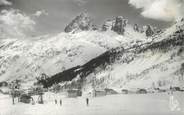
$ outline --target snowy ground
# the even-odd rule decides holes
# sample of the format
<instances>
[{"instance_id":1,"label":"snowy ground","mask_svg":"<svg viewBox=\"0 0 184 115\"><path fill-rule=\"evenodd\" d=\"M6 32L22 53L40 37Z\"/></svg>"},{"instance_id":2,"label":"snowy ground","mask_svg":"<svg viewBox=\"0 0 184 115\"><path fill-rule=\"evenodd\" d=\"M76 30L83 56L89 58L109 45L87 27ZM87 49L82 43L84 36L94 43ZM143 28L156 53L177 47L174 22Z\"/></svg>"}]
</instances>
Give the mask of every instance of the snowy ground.
<instances>
[{"instance_id":1,"label":"snowy ground","mask_svg":"<svg viewBox=\"0 0 184 115\"><path fill-rule=\"evenodd\" d=\"M184 93L176 93L174 94L174 98L178 100L180 110L178 111L171 111L170 106L170 97L171 96L166 93L162 93L158 94L133 94L125 95L121 94L117 95L112 95L101 97L93 98L89 98L90 104L87 108L84 97L76 98L66 98L59 96L49 95L43 99L47 100L45 104L41 105L42 104L37 104L33 105L29 104L17 103L14 105L12 105L10 96L4 96L0 94L0 115L183 115L184 113ZM59 104L56 105L53 100L57 98L58 99L62 98L63 104L61 107Z\"/></svg>"}]
</instances>

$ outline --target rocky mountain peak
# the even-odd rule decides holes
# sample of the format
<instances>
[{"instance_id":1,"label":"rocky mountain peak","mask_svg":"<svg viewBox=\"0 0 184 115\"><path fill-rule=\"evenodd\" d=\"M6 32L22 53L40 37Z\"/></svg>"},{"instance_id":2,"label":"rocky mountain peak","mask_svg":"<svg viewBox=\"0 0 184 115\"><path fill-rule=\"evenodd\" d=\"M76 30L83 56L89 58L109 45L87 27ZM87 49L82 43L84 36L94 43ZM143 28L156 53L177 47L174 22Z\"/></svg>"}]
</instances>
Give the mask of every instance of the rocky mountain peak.
<instances>
[{"instance_id":1,"label":"rocky mountain peak","mask_svg":"<svg viewBox=\"0 0 184 115\"><path fill-rule=\"evenodd\" d=\"M146 33L144 34L148 37L151 37L152 35L161 33L162 31L160 28L150 25L141 26L137 24L134 24L133 29L135 32L144 33Z\"/></svg>"},{"instance_id":2,"label":"rocky mountain peak","mask_svg":"<svg viewBox=\"0 0 184 115\"><path fill-rule=\"evenodd\" d=\"M68 33L71 32L75 33L76 32L81 31L85 31L93 29L93 27L95 27L93 23L92 24L92 19L87 12L82 12L82 13L75 17L71 22L72 23L70 23L65 27L64 31Z\"/></svg>"},{"instance_id":3,"label":"rocky mountain peak","mask_svg":"<svg viewBox=\"0 0 184 115\"><path fill-rule=\"evenodd\" d=\"M128 24L128 20L126 19L122 16L117 16L106 20L103 24L101 28L98 28L98 26L94 24L93 23L92 19L87 12L82 12L77 16L65 27L64 31L67 33L72 32L70 33L74 33L82 31L96 30L109 31L113 31L120 35L124 35L125 30ZM156 33L160 33L161 31L160 29L153 27L150 25L142 26L144 27L137 25L139 24L135 24L132 27L135 32L144 33L145 33L147 37L149 37Z\"/></svg>"},{"instance_id":4,"label":"rocky mountain peak","mask_svg":"<svg viewBox=\"0 0 184 115\"><path fill-rule=\"evenodd\" d=\"M149 37L153 35L154 33L153 27L150 25L146 25L145 28L145 32L147 37Z\"/></svg>"},{"instance_id":5,"label":"rocky mountain peak","mask_svg":"<svg viewBox=\"0 0 184 115\"><path fill-rule=\"evenodd\" d=\"M123 35L125 30L125 28L128 22L128 20L123 18L122 16L118 16L113 19L110 19L106 20L102 27L103 32L104 31L111 30L119 34Z\"/></svg>"}]
</instances>

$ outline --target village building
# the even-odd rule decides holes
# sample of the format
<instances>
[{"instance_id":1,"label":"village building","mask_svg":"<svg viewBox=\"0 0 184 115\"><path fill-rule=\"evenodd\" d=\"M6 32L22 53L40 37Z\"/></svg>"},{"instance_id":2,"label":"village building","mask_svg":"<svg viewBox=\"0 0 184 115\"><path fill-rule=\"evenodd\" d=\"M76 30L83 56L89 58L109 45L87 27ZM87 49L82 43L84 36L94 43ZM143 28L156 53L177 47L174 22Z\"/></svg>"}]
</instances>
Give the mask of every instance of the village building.
<instances>
[{"instance_id":1,"label":"village building","mask_svg":"<svg viewBox=\"0 0 184 115\"><path fill-rule=\"evenodd\" d=\"M126 89L123 89L121 90L122 94L128 94L130 92Z\"/></svg>"},{"instance_id":2,"label":"village building","mask_svg":"<svg viewBox=\"0 0 184 115\"><path fill-rule=\"evenodd\" d=\"M82 91L77 89L71 89L66 91L67 93L67 97L72 98L79 97L77 96L82 96Z\"/></svg>"},{"instance_id":3,"label":"village building","mask_svg":"<svg viewBox=\"0 0 184 115\"><path fill-rule=\"evenodd\" d=\"M26 103L30 103L34 101L32 97L26 94L22 94L19 98L19 102Z\"/></svg>"},{"instance_id":4,"label":"village building","mask_svg":"<svg viewBox=\"0 0 184 115\"><path fill-rule=\"evenodd\" d=\"M92 93L92 97L95 97L106 96L106 94L105 90L93 90Z\"/></svg>"},{"instance_id":5,"label":"village building","mask_svg":"<svg viewBox=\"0 0 184 115\"><path fill-rule=\"evenodd\" d=\"M7 87L8 85L9 84L5 81L1 82L0 83L0 87Z\"/></svg>"},{"instance_id":6,"label":"village building","mask_svg":"<svg viewBox=\"0 0 184 115\"><path fill-rule=\"evenodd\" d=\"M119 94L113 89L105 88L105 91L106 95Z\"/></svg>"},{"instance_id":7,"label":"village building","mask_svg":"<svg viewBox=\"0 0 184 115\"><path fill-rule=\"evenodd\" d=\"M145 89L138 89L136 93L139 94L146 94L147 92L147 90Z\"/></svg>"}]
</instances>

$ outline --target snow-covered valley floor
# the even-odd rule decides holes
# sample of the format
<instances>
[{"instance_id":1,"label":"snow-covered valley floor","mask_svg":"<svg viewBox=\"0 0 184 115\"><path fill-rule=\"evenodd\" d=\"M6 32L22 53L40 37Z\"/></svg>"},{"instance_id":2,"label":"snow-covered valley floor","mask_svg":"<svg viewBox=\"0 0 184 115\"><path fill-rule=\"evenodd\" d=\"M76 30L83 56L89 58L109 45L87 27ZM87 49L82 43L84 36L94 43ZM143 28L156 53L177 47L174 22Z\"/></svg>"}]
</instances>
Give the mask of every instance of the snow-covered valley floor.
<instances>
[{"instance_id":1,"label":"snow-covered valley floor","mask_svg":"<svg viewBox=\"0 0 184 115\"><path fill-rule=\"evenodd\" d=\"M110 95L102 97L93 98L89 98L89 105L87 108L85 100L86 98L82 97L78 98L64 98L57 95L57 96L50 95L44 98L45 100L45 104L37 104L37 103L34 105L21 103L17 103L14 105L12 105L12 101L10 97L8 96L0 95L0 115L184 115L184 93L179 92L181 93L174 93L174 98L179 102L179 106L177 106L181 109L178 111L170 111L172 106L170 102L170 98L171 96L166 93L152 94L131 94L125 95L121 94L115 95ZM62 98L62 105L61 107L59 103L57 104L56 105L54 101L57 97L58 100Z\"/></svg>"}]
</instances>

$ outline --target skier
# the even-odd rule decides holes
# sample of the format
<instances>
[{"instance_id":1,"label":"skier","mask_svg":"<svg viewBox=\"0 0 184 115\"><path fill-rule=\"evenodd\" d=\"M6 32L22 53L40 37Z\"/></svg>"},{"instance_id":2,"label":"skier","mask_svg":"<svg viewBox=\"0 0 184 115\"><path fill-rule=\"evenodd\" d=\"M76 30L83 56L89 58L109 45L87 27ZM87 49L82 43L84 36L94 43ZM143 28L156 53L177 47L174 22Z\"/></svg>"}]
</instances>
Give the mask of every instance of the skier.
<instances>
[{"instance_id":1,"label":"skier","mask_svg":"<svg viewBox=\"0 0 184 115\"><path fill-rule=\"evenodd\" d=\"M62 106L62 99L60 99L60 106Z\"/></svg>"},{"instance_id":2,"label":"skier","mask_svg":"<svg viewBox=\"0 0 184 115\"><path fill-rule=\"evenodd\" d=\"M87 107L89 104L89 100L90 99L86 98L86 103Z\"/></svg>"},{"instance_id":3,"label":"skier","mask_svg":"<svg viewBox=\"0 0 184 115\"><path fill-rule=\"evenodd\" d=\"M55 98L55 104L57 104L57 100Z\"/></svg>"},{"instance_id":4,"label":"skier","mask_svg":"<svg viewBox=\"0 0 184 115\"><path fill-rule=\"evenodd\" d=\"M173 93L173 89L171 85L170 87L170 93L172 96Z\"/></svg>"}]
</instances>

